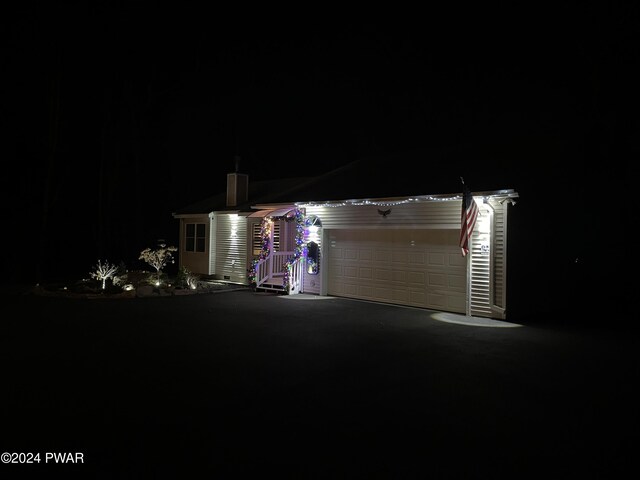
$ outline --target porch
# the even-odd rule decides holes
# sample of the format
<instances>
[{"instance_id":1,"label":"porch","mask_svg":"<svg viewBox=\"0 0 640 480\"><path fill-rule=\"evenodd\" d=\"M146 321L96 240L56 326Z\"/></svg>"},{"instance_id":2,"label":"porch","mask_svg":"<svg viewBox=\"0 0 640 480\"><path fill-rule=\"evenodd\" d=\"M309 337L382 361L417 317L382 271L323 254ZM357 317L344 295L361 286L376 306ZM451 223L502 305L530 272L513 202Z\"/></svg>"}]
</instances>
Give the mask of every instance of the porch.
<instances>
[{"instance_id":1,"label":"porch","mask_svg":"<svg viewBox=\"0 0 640 480\"><path fill-rule=\"evenodd\" d=\"M272 252L266 257L257 261L255 265L255 289L282 292L289 295L301 293L302 288L304 257L302 256L295 258L293 251L280 251L276 252Z\"/></svg>"}]
</instances>

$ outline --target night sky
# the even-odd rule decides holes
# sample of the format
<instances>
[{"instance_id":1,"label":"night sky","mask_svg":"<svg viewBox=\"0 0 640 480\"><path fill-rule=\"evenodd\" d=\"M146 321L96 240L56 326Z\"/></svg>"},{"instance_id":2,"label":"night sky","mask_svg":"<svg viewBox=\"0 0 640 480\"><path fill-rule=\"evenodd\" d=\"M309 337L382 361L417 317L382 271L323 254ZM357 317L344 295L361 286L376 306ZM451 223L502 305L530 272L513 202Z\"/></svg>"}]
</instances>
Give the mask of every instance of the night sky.
<instances>
[{"instance_id":1,"label":"night sky","mask_svg":"<svg viewBox=\"0 0 640 480\"><path fill-rule=\"evenodd\" d=\"M638 6L614 2L555 2L552 9L498 4L431 6L420 12L397 8L367 15L326 6L255 10L189 7L148 1L112 2L22 2L2 14L2 129L4 137L5 251L12 273L25 279L54 277L59 272L86 272L100 258L133 263L140 251L163 237L176 244L178 224L170 212L225 189L225 174L234 169L234 156L241 156L240 170L254 180L321 173L357 159L406 152L413 169L423 168L420 152L464 146L472 154L461 170L478 176L466 180L479 185L485 176L497 175L521 194L520 226L532 225L526 214L536 215L552 202L579 219L567 226L565 244L606 241L609 254L629 247L604 234L615 224L618 234L624 229L640 142L638 112ZM473 157L474 147L495 156L495 162L481 165Z\"/></svg>"}]
</instances>

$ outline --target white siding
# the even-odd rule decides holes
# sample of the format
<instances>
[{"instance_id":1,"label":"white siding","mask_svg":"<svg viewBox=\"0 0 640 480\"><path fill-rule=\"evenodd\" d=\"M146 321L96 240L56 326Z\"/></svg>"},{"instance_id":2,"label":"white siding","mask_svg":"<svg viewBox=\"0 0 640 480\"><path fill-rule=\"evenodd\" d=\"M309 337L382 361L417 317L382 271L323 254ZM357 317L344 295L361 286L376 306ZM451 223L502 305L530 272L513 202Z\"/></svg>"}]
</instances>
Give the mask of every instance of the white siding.
<instances>
[{"instance_id":1,"label":"white siding","mask_svg":"<svg viewBox=\"0 0 640 480\"><path fill-rule=\"evenodd\" d=\"M506 306L507 257L507 216L508 202L500 203L492 199L490 202L494 209L493 246L493 300L494 310L501 311L504 319Z\"/></svg>"},{"instance_id":2,"label":"white siding","mask_svg":"<svg viewBox=\"0 0 640 480\"><path fill-rule=\"evenodd\" d=\"M471 277L469 294L470 314L474 316L491 316L492 293L491 291L492 245L491 236L493 219L492 210L482 203L482 200L476 198L479 208L479 212L473 234L472 234L469 260L470 264L470 273Z\"/></svg>"},{"instance_id":3,"label":"white siding","mask_svg":"<svg viewBox=\"0 0 640 480\"><path fill-rule=\"evenodd\" d=\"M501 204L493 199L489 199L489 203L481 203L481 200L477 199L480 209L480 213L472 239L471 273L470 310L471 315L498 318L506 318L506 234L507 202Z\"/></svg>"},{"instance_id":4,"label":"white siding","mask_svg":"<svg viewBox=\"0 0 640 480\"><path fill-rule=\"evenodd\" d=\"M216 226L215 262L216 268L215 278L222 280L226 280L230 282L247 284L247 221L245 216L234 214L222 214L216 214L217 221Z\"/></svg>"},{"instance_id":5,"label":"white siding","mask_svg":"<svg viewBox=\"0 0 640 480\"><path fill-rule=\"evenodd\" d=\"M430 229L460 229L460 212L461 204L460 200L445 201L419 202L387 206L365 205L348 205L336 207L322 206L309 206L305 207L307 215L316 215L321 219L323 228L333 229L338 228L352 228L356 229L369 228L407 228ZM385 211L390 209L392 211L386 216L382 216L379 211Z\"/></svg>"}]
</instances>

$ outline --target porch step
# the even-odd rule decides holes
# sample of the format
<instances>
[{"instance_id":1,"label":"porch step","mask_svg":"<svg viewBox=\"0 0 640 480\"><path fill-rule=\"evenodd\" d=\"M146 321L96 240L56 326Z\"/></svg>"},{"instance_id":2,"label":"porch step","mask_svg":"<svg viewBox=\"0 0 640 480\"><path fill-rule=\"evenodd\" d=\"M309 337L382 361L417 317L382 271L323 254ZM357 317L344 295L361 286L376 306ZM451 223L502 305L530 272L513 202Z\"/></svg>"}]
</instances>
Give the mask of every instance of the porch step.
<instances>
[{"instance_id":1,"label":"porch step","mask_svg":"<svg viewBox=\"0 0 640 480\"><path fill-rule=\"evenodd\" d=\"M256 288L256 290L263 290L278 291L282 292L285 291L284 287L280 284L263 284Z\"/></svg>"}]
</instances>

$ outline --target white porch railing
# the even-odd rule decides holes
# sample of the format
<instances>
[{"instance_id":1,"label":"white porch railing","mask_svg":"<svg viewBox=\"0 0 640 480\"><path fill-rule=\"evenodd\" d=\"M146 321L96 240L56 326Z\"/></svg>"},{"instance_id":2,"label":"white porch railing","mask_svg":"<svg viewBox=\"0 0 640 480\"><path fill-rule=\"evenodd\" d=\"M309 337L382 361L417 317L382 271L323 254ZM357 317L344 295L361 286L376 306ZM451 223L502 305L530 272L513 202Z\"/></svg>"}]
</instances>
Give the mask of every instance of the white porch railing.
<instances>
[{"instance_id":1,"label":"white porch railing","mask_svg":"<svg viewBox=\"0 0 640 480\"><path fill-rule=\"evenodd\" d=\"M288 294L297 294L301 292L302 286L303 272L304 264L304 257L300 257L294 261L291 266L291 271L289 279Z\"/></svg>"},{"instance_id":2,"label":"white porch railing","mask_svg":"<svg viewBox=\"0 0 640 480\"><path fill-rule=\"evenodd\" d=\"M285 274L284 269L287 262L294 254L294 252L273 252L267 257L259 261L256 265L256 288L267 288L284 291L285 289L283 283ZM302 287L303 259L301 256L291 266L291 270L287 292L289 294L294 294L299 293Z\"/></svg>"}]
</instances>

